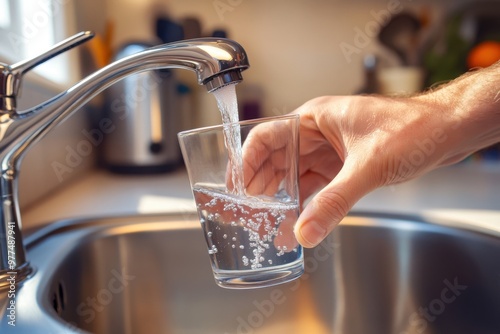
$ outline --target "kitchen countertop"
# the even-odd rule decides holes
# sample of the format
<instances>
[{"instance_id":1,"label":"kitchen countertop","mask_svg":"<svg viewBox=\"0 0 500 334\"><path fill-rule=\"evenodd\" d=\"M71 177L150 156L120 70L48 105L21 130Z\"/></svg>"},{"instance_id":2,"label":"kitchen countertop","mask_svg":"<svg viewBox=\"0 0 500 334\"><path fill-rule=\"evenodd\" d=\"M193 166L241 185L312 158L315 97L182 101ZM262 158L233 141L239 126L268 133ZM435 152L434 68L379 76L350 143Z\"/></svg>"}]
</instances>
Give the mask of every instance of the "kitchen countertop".
<instances>
[{"instance_id":1,"label":"kitchen countertop","mask_svg":"<svg viewBox=\"0 0 500 334\"><path fill-rule=\"evenodd\" d=\"M193 212L195 208L186 171L180 168L173 172L161 175L126 176L112 174L103 170L98 170L83 177L79 180L48 196L43 200L22 211L22 219L25 227L34 227L49 222L70 218L82 218L137 214L150 214L176 212ZM442 168L431 172L417 179L404 183L379 189L367 195L356 204L352 211L384 212L408 214L420 214L430 218L443 219L451 219L467 223L480 221L484 228L500 229L500 163L463 163L458 165Z\"/></svg>"}]
</instances>

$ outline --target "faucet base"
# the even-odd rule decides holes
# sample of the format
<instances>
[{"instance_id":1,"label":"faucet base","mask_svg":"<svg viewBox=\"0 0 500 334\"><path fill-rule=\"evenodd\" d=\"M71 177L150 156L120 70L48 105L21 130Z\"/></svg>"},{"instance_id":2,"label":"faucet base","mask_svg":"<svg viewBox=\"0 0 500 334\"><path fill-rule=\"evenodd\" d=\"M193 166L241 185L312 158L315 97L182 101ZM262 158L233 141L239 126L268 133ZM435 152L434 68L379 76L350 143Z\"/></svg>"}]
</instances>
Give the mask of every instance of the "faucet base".
<instances>
[{"instance_id":1,"label":"faucet base","mask_svg":"<svg viewBox=\"0 0 500 334\"><path fill-rule=\"evenodd\" d=\"M11 271L0 271L0 291L10 290L14 287L19 285L34 274L37 271L27 262L21 266Z\"/></svg>"}]
</instances>

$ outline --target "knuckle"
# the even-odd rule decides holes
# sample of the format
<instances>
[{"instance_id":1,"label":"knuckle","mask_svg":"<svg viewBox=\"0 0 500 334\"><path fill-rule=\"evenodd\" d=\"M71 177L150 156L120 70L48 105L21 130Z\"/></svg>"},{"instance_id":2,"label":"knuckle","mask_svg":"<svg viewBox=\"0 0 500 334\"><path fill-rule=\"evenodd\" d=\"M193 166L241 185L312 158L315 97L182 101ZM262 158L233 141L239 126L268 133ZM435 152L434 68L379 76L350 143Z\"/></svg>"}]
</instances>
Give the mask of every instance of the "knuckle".
<instances>
[{"instance_id":1,"label":"knuckle","mask_svg":"<svg viewBox=\"0 0 500 334\"><path fill-rule=\"evenodd\" d=\"M316 201L317 207L321 214L330 218L336 222L340 222L347 214L351 207L349 203L344 196L336 192L328 192L317 196Z\"/></svg>"}]
</instances>

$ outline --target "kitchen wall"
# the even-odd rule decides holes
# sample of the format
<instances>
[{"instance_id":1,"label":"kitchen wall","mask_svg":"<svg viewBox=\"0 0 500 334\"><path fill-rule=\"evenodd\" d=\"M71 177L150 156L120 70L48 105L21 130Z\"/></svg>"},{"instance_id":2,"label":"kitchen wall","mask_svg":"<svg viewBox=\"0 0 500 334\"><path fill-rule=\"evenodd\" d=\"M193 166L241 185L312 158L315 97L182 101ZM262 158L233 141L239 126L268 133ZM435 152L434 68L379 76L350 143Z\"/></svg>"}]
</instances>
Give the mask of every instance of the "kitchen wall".
<instances>
[{"instance_id":1,"label":"kitchen wall","mask_svg":"<svg viewBox=\"0 0 500 334\"><path fill-rule=\"evenodd\" d=\"M21 207L25 208L42 198L47 194L71 182L89 171L95 166L96 150L91 150L83 156L78 153L79 148L83 139L82 130L91 128L87 112L77 112L43 138L40 142L34 145L27 153L22 162L19 181L19 195ZM20 105L20 110L24 110L26 106L31 106L43 102L59 93L58 90L43 87L28 80L24 85L23 96L27 96Z\"/></svg>"},{"instance_id":2,"label":"kitchen wall","mask_svg":"<svg viewBox=\"0 0 500 334\"><path fill-rule=\"evenodd\" d=\"M431 12L431 22L438 22L446 9L467 1L445 0L441 1L381 0L276 0L272 1L254 0L106 0L108 17L116 25L114 46L130 40L151 38L154 30L154 20L160 15L167 15L178 20L192 16L200 18L205 34L221 27L228 30L229 37L241 43L247 51L252 68L244 73L244 83L237 89L256 85L262 88L265 98L264 102L266 114L289 112L313 97L330 94L351 94L357 91L363 83L362 60L364 55L373 52L383 55L388 63L396 61L392 55L381 48L374 33L380 26L379 22L386 14L404 11L420 11L426 8Z\"/></svg>"},{"instance_id":3,"label":"kitchen wall","mask_svg":"<svg viewBox=\"0 0 500 334\"><path fill-rule=\"evenodd\" d=\"M55 128L28 151L22 162L19 180L19 195L21 207L25 209L48 194L76 180L96 167L98 145L89 145L88 134L94 128L91 119L92 114L96 114L99 97L89 103L86 108L75 113ZM37 105L55 96L75 83L84 75L88 74L96 69L95 65L87 47L81 46L67 52L71 66L71 71L76 72L72 77L72 81L64 84L57 84L46 78L31 72L24 77L20 98L18 100L18 110L24 110ZM59 28L65 31L60 32L65 38L82 30L102 30L105 22L104 6L100 4L94 4L90 6L84 2L76 0L66 0L64 1L54 1L52 5L57 19L64 16ZM28 41L48 26L48 22L34 18L45 18L47 2L42 0L33 1L34 16L19 18L19 25L27 30L21 30L22 36ZM7 54L13 45L0 45ZM23 59L0 59L9 64ZM96 5L102 9L96 11ZM52 46L46 44L46 49Z\"/></svg>"}]
</instances>

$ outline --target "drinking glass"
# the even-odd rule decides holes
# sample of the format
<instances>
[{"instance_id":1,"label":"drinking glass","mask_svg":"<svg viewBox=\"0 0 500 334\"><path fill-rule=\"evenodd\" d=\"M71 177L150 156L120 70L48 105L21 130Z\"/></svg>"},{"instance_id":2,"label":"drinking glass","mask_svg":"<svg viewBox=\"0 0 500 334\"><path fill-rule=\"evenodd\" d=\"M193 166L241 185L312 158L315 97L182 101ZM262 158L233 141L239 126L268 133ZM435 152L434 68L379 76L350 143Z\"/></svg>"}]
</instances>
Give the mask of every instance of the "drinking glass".
<instances>
[{"instance_id":1,"label":"drinking glass","mask_svg":"<svg viewBox=\"0 0 500 334\"><path fill-rule=\"evenodd\" d=\"M299 214L298 178L299 115L291 114L202 128L180 132L178 136L206 243L216 283L221 287L240 289L272 286L298 278L303 272L303 250L294 236L294 226Z\"/></svg>"}]
</instances>

